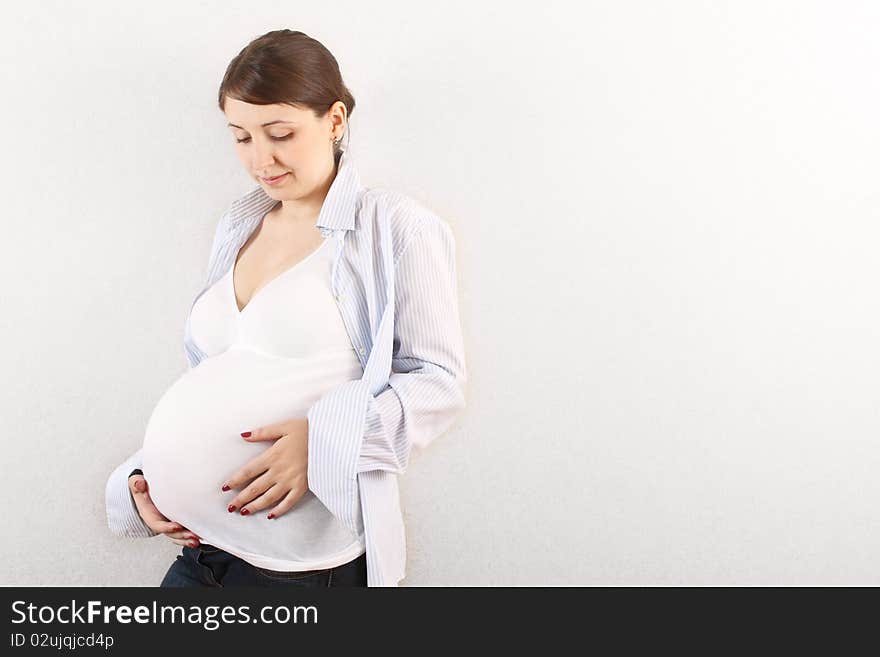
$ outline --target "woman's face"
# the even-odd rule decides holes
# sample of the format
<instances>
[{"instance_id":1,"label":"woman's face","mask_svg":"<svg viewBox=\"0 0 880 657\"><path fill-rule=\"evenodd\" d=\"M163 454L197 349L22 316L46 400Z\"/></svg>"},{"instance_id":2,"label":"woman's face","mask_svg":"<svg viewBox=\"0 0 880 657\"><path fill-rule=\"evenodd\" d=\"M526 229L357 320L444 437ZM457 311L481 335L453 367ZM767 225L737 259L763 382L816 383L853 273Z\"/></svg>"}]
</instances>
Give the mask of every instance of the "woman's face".
<instances>
[{"instance_id":1,"label":"woman's face","mask_svg":"<svg viewBox=\"0 0 880 657\"><path fill-rule=\"evenodd\" d=\"M343 135L345 124L345 104L338 100L320 119L308 108L302 109L283 104L254 105L227 96L224 110L237 154L243 166L271 197L281 200L306 198L315 190L323 185L335 166L333 139ZM265 180L282 175L275 181Z\"/></svg>"}]
</instances>

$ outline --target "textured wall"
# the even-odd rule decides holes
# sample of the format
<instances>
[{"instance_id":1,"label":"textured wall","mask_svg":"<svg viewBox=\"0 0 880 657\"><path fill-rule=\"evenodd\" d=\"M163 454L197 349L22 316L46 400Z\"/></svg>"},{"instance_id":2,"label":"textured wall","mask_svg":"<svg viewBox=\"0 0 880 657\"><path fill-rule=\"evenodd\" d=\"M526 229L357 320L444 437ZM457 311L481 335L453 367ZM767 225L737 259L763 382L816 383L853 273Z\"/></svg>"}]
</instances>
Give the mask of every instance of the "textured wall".
<instances>
[{"instance_id":1,"label":"textured wall","mask_svg":"<svg viewBox=\"0 0 880 657\"><path fill-rule=\"evenodd\" d=\"M186 312L202 281L212 232L222 210L252 185L237 160L214 96L226 65L247 41L273 28L301 29L331 48L357 101L349 140L365 184L399 189L421 200L452 224L456 234L469 371L469 406L455 426L412 465L402 481L409 550L407 585L672 584L878 584L878 412L877 267L880 85L877 4L868 2L642 2L440 3L262 3L234 8L223 3L164 2L141 5L37 3L4 7L0 24L3 231L0 408L5 435L0 492L6 501L0 584L157 585L179 549L165 538L119 539L109 534L104 515L104 483L112 469L139 446L152 406L186 367L181 343Z\"/></svg>"}]
</instances>

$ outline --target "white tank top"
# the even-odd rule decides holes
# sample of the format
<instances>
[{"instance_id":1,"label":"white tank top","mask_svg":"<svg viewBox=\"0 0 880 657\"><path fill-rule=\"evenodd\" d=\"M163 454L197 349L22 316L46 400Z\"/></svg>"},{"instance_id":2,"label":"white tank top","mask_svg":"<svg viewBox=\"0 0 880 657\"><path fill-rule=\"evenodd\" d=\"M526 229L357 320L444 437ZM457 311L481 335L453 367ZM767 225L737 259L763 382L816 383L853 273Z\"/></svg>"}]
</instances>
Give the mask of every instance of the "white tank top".
<instances>
[{"instance_id":1,"label":"white tank top","mask_svg":"<svg viewBox=\"0 0 880 657\"><path fill-rule=\"evenodd\" d=\"M361 378L363 371L331 292L330 275L335 242L326 238L314 252L258 289L243 310L239 312L233 288L233 267L198 298L190 316L191 338L208 356L182 376L166 391L151 414L145 434L142 468L154 502L161 513L199 535L204 543L214 545L256 566L278 571L295 571L330 568L347 562L366 552L363 534L355 538L309 490L284 514L272 520L265 518L272 507L244 516L226 509L240 489L221 492L224 480L271 445L272 441L247 442L239 434L253 428L297 417L305 417L309 407L327 391L344 382Z\"/></svg>"}]
</instances>

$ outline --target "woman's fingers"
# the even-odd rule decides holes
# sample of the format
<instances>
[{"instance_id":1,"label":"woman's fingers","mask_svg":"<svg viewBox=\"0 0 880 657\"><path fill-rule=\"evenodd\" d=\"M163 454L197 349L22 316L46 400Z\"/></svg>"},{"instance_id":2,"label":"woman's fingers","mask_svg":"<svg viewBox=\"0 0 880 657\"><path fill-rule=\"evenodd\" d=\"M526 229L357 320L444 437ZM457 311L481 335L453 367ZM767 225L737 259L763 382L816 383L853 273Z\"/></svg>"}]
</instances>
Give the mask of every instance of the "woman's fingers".
<instances>
[{"instance_id":1,"label":"woman's fingers","mask_svg":"<svg viewBox=\"0 0 880 657\"><path fill-rule=\"evenodd\" d=\"M274 508L269 509L266 517L269 519L274 519L279 517L288 511L294 506L304 493L292 489Z\"/></svg>"},{"instance_id":2,"label":"woman's fingers","mask_svg":"<svg viewBox=\"0 0 880 657\"><path fill-rule=\"evenodd\" d=\"M158 521L166 522L168 519L160 513L150 497L148 484L143 476L136 475L129 478L129 484L132 495L139 513L146 523L155 531L160 531L150 523ZM166 531L173 529L169 527L161 530Z\"/></svg>"},{"instance_id":3,"label":"woman's fingers","mask_svg":"<svg viewBox=\"0 0 880 657\"><path fill-rule=\"evenodd\" d=\"M254 502L276 485L271 482L269 476L269 472L267 471L255 479L245 488L235 495L229 502L227 508L228 512L239 512L242 516L262 508ZM236 481L237 477L231 477L230 481Z\"/></svg>"},{"instance_id":4,"label":"woman's fingers","mask_svg":"<svg viewBox=\"0 0 880 657\"><path fill-rule=\"evenodd\" d=\"M135 475L129 478L129 486L132 491L132 495L139 513L147 526L157 533L167 533L171 531L179 531L184 529L182 525L171 521L162 514L155 505L150 497L148 484L145 478L140 475Z\"/></svg>"},{"instance_id":5,"label":"woman's fingers","mask_svg":"<svg viewBox=\"0 0 880 657\"><path fill-rule=\"evenodd\" d=\"M197 537L189 532L172 532L164 534L174 543L183 546L193 547L198 547L200 543Z\"/></svg>"},{"instance_id":6,"label":"woman's fingers","mask_svg":"<svg viewBox=\"0 0 880 657\"><path fill-rule=\"evenodd\" d=\"M197 547L200 543L200 537L187 529L179 523L170 520L161 513L152 501L149 494L149 487L145 478L141 475L133 475L129 480L130 489L139 513L145 522L154 532L164 534L173 542L181 546Z\"/></svg>"},{"instance_id":7,"label":"woman's fingers","mask_svg":"<svg viewBox=\"0 0 880 657\"><path fill-rule=\"evenodd\" d=\"M158 533L166 533L174 531L180 531L185 529L181 524L171 521L159 512L157 508L147 496L142 502L139 511L146 524L154 531Z\"/></svg>"},{"instance_id":8,"label":"woman's fingers","mask_svg":"<svg viewBox=\"0 0 880 657\"><path fill-rule=\"evenodd\" d=\"M200 540L198 536L189 530L184 529L181 531L175 531L165 532L165 535L173 542L178 545L192 547L198 547L200 543Z\"/></svg>"},{"instance_id":9,"label":"woman's fingers","mask_svg":"<svg viewBox=\"0 0 880 657\"><path fill-rule=\"evenodd\" d=\"M274 484L266 491L243 506L239 511L241 515L247 515L261 510L273 505L279 501L284 497L285 493L280 484Z\"/></svg>"}]
</instances>

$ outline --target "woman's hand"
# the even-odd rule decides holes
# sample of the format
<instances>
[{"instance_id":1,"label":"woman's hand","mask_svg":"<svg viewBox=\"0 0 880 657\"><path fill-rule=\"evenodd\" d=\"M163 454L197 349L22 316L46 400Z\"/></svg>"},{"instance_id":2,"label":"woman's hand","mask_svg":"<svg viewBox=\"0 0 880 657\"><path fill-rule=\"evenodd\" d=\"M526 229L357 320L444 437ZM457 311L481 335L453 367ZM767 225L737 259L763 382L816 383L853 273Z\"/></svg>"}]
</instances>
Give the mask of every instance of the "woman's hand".
<instances>
[{"instance_id":1,"label":"woman's hand","mask_svg":"<svg viewBox=\"0 0 880 657\"><path fill-rule=\"evenodd\" d=\"M227 511L232 512L238 510L245 515L274 506L267 515L268 519L277 518L292 508L308 489L307 471L308 465L308 418L301 417L251 430L249 437L242 434L243 439L250 442L275 440L274 444L233 474L222 486L224 491L245 486L230 502Z\"/></svg>"},{"instance_id":2,"label":"woman's hand","mask_svg":"<svg viewBox=\"0 0 880 657\"><path fill-rule=\"evenodd\" d=\"M152 531L166 535L174 543L191 547L198 547L200 538L179 524L171 521L159 512L149 495L147 482L142 475L134 474L128 480L130 490L140 516Z\"/></svg>"}]
</instances>

